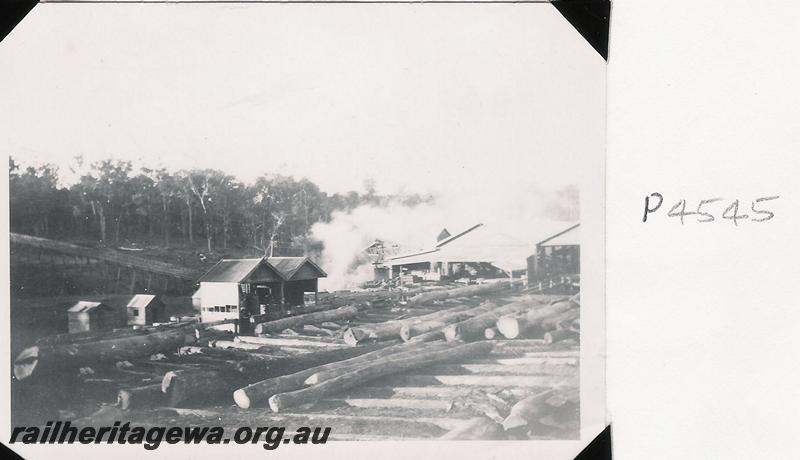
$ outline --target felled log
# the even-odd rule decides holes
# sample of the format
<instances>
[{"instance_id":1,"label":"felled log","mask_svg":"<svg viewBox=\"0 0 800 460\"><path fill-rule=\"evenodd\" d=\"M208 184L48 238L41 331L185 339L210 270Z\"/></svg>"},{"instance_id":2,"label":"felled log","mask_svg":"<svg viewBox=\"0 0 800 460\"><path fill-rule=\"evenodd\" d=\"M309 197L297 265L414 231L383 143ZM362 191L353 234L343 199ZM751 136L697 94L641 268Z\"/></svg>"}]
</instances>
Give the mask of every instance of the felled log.
<instances>
[{"instance_id":1,"label":"felled log","mask_svg":"<svg viewBox=\"0 0 800 460\"><path fill-rule=\"evenodd\" d=\"M579 333L568 329L561 329L547 332L544 336L544 340L546 344L552 344L557 342L566 340L571 339L579 339Z\"/></svg>"},{"instance_id":2,"label":"felled log","mask_svg":"<svg viewBox=\"0 0 800 460\"><path fill-rule=\"evenodd\" d=\"M169 406L175 407L189 400L207 400L220 397L226 392L220 391L220 387L228 388L236 385L242 380L242 376L237 376L235 373L209 369L183 369L166 372L158 389Z\"/></svg>"},{"instance_id":3,"label":"felled log","mask_svg":"<svg viewBox=\"0 0 800 460\"><path fill-rule=\"evenodd\" d=\"M473 418L465 421L463 425L451 430L439 438L443 440L500 440L505 439L505 434L502 425L488 417L483 416Z\"/></svg>"},{"instance_id":4,"label":"felled log","mask_svg":"<svg viewBox=\"0 0 800 460\"><path fill-rule=\"evenodd\" d=\"M402 329L404 325L418 324L427 321L435 321L456 313L470 310L476 307L466 305L461 305L425 315L398 320L394 320L348 328L344 333L344 341L349 345L354 345L368 341L376 341L399 337Z\"/></svg>"},{"instance_id":5,"label":"felled log","mask_svg":"<svg viewBox=\"0 0 800 460\"><path fill-rule=\"evenodd\" d=\"M503 281L462 287L451 289L431 291L422 293L411 297L408 301L408 305L417 305L429 302L451 298L479 295L502 291L511 288L511 282ZM521 284L522 280L516 280L514 284Z\"/></svg>"},{"instance_id":6,"label":"felled log","mask_svg":"<svg viewBox=\"0 0 800 460\"><path fill-rule=\"evenodd\" d=\"M265 403L273 394L293 390L305 386L305 380L315 373L333 368L347 366L357 363L365 363L375 359L405 351L414 350L423 348L426 344L421 344L417 346L407 346L403 344L385 347L349 358L332 361L313 367L306 367L296 372L289 374L284 373L277 377L265 379L236 390L233 395L235 403L244 409ZM358 346L349 350L367 349L367 346ZM336 350L342 353L348 349Z\"/></svg>"},{"instance_id":7,"label":"felled log","mask_svg":"<svg viewBox=\"0 0 800 460\"><path fill-rule=\"evenodd\" d=\"M484 330L484 337L488 340L492 340L497 337L498 333L497 329L493 327L489 327Z\"/></svg>"},{"instance_id":8,"label":"felled log","mask_svg":"<svg viewBox=\"0 0 800 460\"><path fill-rule=\"evenodd\" d=\"M136 335L122 338L70 344L38 345L27 348L20 353L14 364L14 375L19 380L23 380L29 377L35 372L45 371L49 368L53 369L74 368L99 362L116 362L149 355L156 353L167 353L175 351L181 346L193 342L193 337L187 335L185 330L175 329L142 335Z\"/></svg>"},{"instance_id":9,"label":"felled log","mask_svg":"<svg viewBox=\"0 0 800 460\"><path fill-rule=\"evenodd\" d=\"M546 404L549 398L556 394L556 389L550 389L543 392L529 396L517 402L511 409L510 413L503 422L502 426L506 431L527 426L540 418L543 412L546 408Z\"/></svg>"},{"instance_id":10,"label":"felled log","mask_svg":"<svg viewBox=\"0 0 800 460\"><path fill-rule=\"evenodd\" d=\"M180 356L205 356L219 359L241 361L239 360L258 359L263 360L268 359L269 355L257 353L252 353L240 350L197 346L185 346L180 348L178 352Z\"/></svg>"},{"instance_id":11,"label":"felled log","mask_svg":"<svg viewBox=\"0 0 800 460\"><path fill-rule=\"evenodd\" d=\"M441 340L445 340L444 332L440 329L429 332L411 337L407 343L411 344L415 343L426 342Z\"/></svg>"},{"instance_id":12,"label":"felled log","mask_svg":"<svg viewBox=\"0 0 800 460\"><path fill-rule=\"evenodd\" d=\"M230 397L231 392L251 382L288 374L324 364L354 357L382 348L382 344L368 346L313 352L295 356L266 359L248 359L237 362L233 365L222 365L215 368L176 369L164 375L162 382L162 389L166 394L170 405L175 406L185 402L200 401Z\"/></svg>"},{"instance_id":13,"label":"felled log","mask_svg":"<svg viewBox=\"0 0 800 460\"><path fill-rule=\"evenodd\" d=\"M550 317L544 318L541 322L541 327L547 331L558 329L570 329L573 321L579 317L580 312L578 308L572 308L568 310Z\"/></svg>"},{"instance_id":14,"label":"felled log","mask_svg":"<svg viewBox=\"0 0 800 460\"><path fill-rule=\"evenodd\" d=\"M122 410L146 408L162 405L166 402L164 395L161 390L161 384L155 384L144 386L118 390L117 405Z\"/></svg>"},{"instance_id":15,"label":"felled log","mask_svg":"<svg viewBox=\"0 0 800 460\"><path fill-rule=\"evenodd\" d=\"M258 344L234 341L235 340L214 340L209 342L209 345L214 348L255 351L268 352L277 350L280 347L274 346L270 346Z\"/></svg>"},{"instance_id":16,"label":"felled log","mask_svg":"<svg viewBox=\"0 0 800 460\"><path fill-rule=\"evenodd\" d=\"M495 374L491 375L469 374L460 375L444 374L406 374L393 376L393 384L400 386L450 385L463 386L496 387L504 388L511 387L545 388L563 385L576 385L576 377L571 375L523 375Z\"/></svg>"},{"instance_id":17,"label":"felled log","mask_svg":"<svg viewBox=\"0 0 800 460\"><path fill-rule=\"evenodd\" d=\"M528 310L534 307L534 301L519 301L493 309L487 312L466 320L446 326L443 330L446 340L451 341L459 340L464 341L483 339L486 328L494 326L501 317L505 315L517 313Z\"/></svg>"},{"instance_id":18,"label":"felled log","mask_svg":"<svg viewBox=\"0 0 800 460\"><path fill-rule=\"evenodd\" d=\"M487 312L498 306L495 303L487 302L480 306L463 310L457 309L451 309L436 313L416 321L412 320L402 325L400 329L400 337L405 341L409 341L412 337L443 328L450 324L465 320Z\"/></svg>"},{"instance_id":19,"label":"felled log","mask_svg":"<svg viewBox=\"0 0 800 460\"><path fill-rule=\"evenodd\" d=\"M329 347L346 346L346 345L334 339L320 338L309 339L295 338L267 337L237 336L234 340L234 342L264 346L283 347L281 346L304 347L320 347L324 348Z\"/></svg>"},{"instance_id":20,"label":"felled log","mask_svg":"<svg viewBox=\"0 0 800 460\"><path fill-rule=\"evenodd\" d=\"M131 336L139 336L147 334L147 331L137 330L130 328L121 328L110 331L87 331L59 334L42 337L35 341L35 345L46 346L61 344L65 344L103 340L111 338L121 338Z\"/></svg>"},{"instance_id":21,"label":"felled log","mask_svg":"<svg viewBox=\"0 0 800 460\"><path fill-rule=\"evenodd\" d=\"M364 361L345 364L316 372L307 378L304 382L307 385L313 385L343 375L356 369L364 366ZM381 357L376 356L368 364L372 364L376 363L380 360L397 360L411 356L410 354L427 353L433 351L452 347L443 342L441 343L434 343L426 346L422 349L419 347L403 347L396 351Z\"/></svg>"},{"instance_id":22,"label":"felled log","mask_svg":"<svg viewBox=\"0 0 800 460\"><path fill-rule=\"evenodd\" d=\"M273 412L278 412L288 407L315 402L329 395L338 393L351 388L362 385L368 381L407 370L421 367L438 362L470 356L480 355L488 352L491 348L491 344L484 342L477 342L428 352L423 351L412 356L395 359L378 359L355 370L312 386L298 390L272 395L269 399L269 405Z\"/></svg>"},{"instance_id":23,"label":"felled log","mask_svg":"<svg viewBox=\"0 0 800 460\"><path fill-rule=\"evenodd\" d=\"M335 335L334 331L313 325L308 324L303 326L302 331L303 334L316 336L323 337L331 337Z\"/></svg>"},{"instance_id":24,"label":"felled log","mask_svg":"<svg viewBox=\"0 0 800 460\"><path fill-rule=\"evenodd\" d=\"M331 310L327 310L314 313L304 314L256 324L254 330L256 334L273 333L278 333L288 328L297 327L307 324L323 323L324 322L350 319L358 315L358 308L351 306L347 306Z\"/></svg>"},{"instance_id":25,"label":"felled log","mask_svg":"<svg viewBox=\"0 0 800 460\"><path fill-rule=\"evenodd\" d=\"M513 339L518 337L538 326L546 319L557 316L569 310L577 308L577 304L570 301L563 301L554 304L542 306L523 313L518 312L505 315L496 321L497 328L506 338Z\"/></svg>"}]
</instances>

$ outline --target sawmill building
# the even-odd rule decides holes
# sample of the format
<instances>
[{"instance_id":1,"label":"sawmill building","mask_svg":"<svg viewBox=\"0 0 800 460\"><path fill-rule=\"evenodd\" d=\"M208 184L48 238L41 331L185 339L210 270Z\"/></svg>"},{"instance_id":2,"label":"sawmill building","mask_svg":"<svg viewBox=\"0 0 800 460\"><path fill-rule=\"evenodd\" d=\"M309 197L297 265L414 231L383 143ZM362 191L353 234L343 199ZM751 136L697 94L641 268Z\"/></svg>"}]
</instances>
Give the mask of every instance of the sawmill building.
<instances>
[{"instance_id":1,"label":"sawmill building","mask_svg":"<svg viewBox=\"0 0 800 460\"><path fill-rule=\"evenodd\" d=\"M563 230L538 242L534 253L527 258L528 270L528 281L529 285L556 278L576 276L580 276L580 224L575 224Z\"/></svg>"},{"instance_id":2,"label":"sawmill building","mask_svg":"<svg viewBox=\"0 0 800 460\"><path fill-rule=\"evenodd\" d=\"M524 271L526 258L533 246L491 227L480 223L453 235L445 229L438 235L436 243L431 248L418 252L396 256L385 262L392 267L392 277L406 274L417 274L424 279L435 281L443 279L506 277L506 273L519 270Z\"/></svg>"}]
</instances>

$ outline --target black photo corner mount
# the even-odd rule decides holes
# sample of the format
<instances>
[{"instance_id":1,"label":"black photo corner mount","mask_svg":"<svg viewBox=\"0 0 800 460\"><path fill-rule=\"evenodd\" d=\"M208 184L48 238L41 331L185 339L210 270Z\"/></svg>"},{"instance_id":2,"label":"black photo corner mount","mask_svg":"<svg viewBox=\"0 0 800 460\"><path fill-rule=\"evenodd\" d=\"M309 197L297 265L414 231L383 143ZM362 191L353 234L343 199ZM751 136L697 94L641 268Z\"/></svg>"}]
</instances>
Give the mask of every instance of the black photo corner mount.
<instances>
[{"instance_id":1,"label":"black photo corner mount","mask_svg":"<svg viewBox=\"0 0 800 460\"><path fill-rule=\"evenodd\" d=\"M3 443L0 442L0 455L3 458L13 460L23 460L25 459Z\"/></svg>"},{"instance_id":2,"label":"black photo corner mount","mask_svg":"<svg viewBox=\"0 0 800 460\"><path fill-rule=\"evenodd\" d=\"M575 458L575 460L612 460L611 426L607 425L604 430L581 451Z\"/></svg>"},{"instance_id":3,"label":"black photo corner mount","mask_svg":"<svg viewBox=\"0 0 800 460\"><path fill-rule=\"evenodd\" d=\"M608 59L608 48L611 5L610 0L552 0L551 4L561 13L564 17L607 62Z\"/></svg>"},{"instance_id":4,"label":"black photo corner mount","mask_svg":"<svg viewBox=\"0 0 800 460\"><path fill-rule=\"evenodd\" d=\"M0 0L0 43L39 2L36 0Z\"/></svg>"}]
</instances>

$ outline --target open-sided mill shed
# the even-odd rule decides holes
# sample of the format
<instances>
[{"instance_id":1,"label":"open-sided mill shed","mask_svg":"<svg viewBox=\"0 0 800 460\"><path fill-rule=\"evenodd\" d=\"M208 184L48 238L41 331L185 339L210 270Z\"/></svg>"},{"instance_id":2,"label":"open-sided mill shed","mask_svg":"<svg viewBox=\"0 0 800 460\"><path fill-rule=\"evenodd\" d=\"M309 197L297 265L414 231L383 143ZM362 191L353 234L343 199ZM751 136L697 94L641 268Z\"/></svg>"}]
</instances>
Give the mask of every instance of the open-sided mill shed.
<instances>
[{"instance_id":1,"label":"open-sided mill shed","mask_svg":"<svg viewBox=\"0 0 800 460\"><path fill-rule=\"evenodd\" d=\"M277 318L285 315L289 308L316 301L318 289L318 279L327 276L321 268L307 257L266 257L247 259L222 259L199 279L200 289L195 295L201 310L201 321L208 322L229 319L239 319L240 333L248 332L249 318L255 315L265 315Z\"/></svg>"}]
</instances>

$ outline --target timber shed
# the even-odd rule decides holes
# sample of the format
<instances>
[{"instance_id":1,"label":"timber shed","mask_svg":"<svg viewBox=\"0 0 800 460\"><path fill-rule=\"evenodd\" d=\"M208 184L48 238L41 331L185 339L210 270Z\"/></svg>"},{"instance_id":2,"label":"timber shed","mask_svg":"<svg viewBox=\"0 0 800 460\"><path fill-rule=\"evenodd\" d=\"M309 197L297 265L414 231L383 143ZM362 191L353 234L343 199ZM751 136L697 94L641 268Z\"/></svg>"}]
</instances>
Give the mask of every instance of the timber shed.
<instances>
[{"instance_id":1,"label":"timber shed","mask_svg":"<svg viewBox=\"0 0 800 460\"><path fill-rule=\"evenodd\" d=\"M537 243L535 252L527 258L528 272L528 284L532 285L556 277L580 275L580 224L575 224Z\"/></svg>"},{"instance_id":2,"label":"timber shed","mask_svg":"<svg viewBox=\"0 0 800 460\"><path fill-rule=\"evenodd\" d=\"M133 296L126 306L127 322L130 325L146 325L158 322L166 322L168 319L165 314L165 306L161 300L156 295L138 294Z\"/></svg>"},{"instance_id":3,"label":"timber shed","mask_svg":"<svg viewBox=\"0 0 800 460\"><path fill-rule=\"evenodd\" d=\"M289 308L315 302L318 289L318 279L327 276L321 268L307 257L266 257L247 259L223 259L199 279L200 288L196 294L199 298L202 322L208 322L229 319L239 319L240 332L247 332L245 326L253 315L265 315L277 318L284 316Z\"/></svg>"},{"instance_id":4,"label":"timber shed","mask_svg":"<svg viewBox=\"0 0 800 460\"><path fill-rule=\"evenodd\" d=\"M69 333L83 332L88 331L97 331L112 330L120 324L120 316L117 310L110 306L101 302L79 301L68 310L68 327Z\"/></svg>"}]
</instances>

